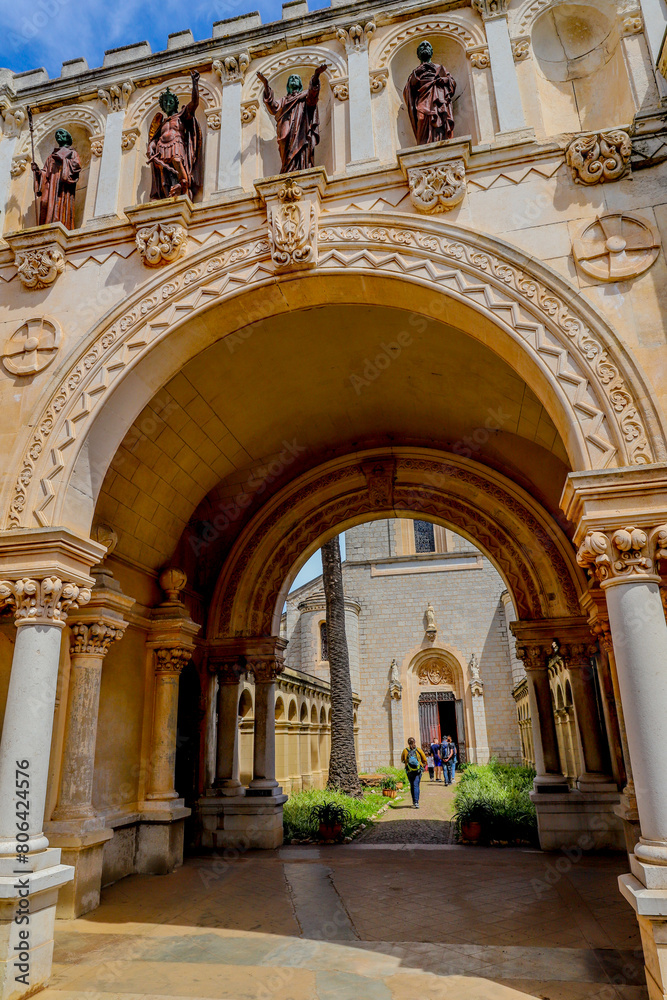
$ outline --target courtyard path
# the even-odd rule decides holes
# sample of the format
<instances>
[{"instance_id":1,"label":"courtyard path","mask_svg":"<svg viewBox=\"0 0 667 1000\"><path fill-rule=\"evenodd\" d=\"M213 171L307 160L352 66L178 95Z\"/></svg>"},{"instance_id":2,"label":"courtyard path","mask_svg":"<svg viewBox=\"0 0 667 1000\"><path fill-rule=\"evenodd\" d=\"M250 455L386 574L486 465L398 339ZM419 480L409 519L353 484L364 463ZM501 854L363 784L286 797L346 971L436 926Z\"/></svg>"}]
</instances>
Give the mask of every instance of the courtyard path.
<instances>
[{"instance_id":1,"label":"courtyard path","mask_svg":"<svg viewBox=\"0 0 667 1000\"><path fill-rule=\"evenodd\" d=\"M372 827L363 832L355 842L360 843L389 844L448 844L454 842L454 829L451 820L454 810L453 800L455 785L446 786L441 782L430 781L426 773L426 778L422 777L419 810L413 809L409 788L403 789L401 802L397 799Z\"/></svg>"},{"instance_id":2,"label":"courtyard path","mask_svg":"<svg viewBox=\"0 0 667 1000\"><path fill-rule=\"evenodd\" d=\"M326 1000L526 1000L526 995L551 1000L647 1000L635 914L618 893L616 880L627 864L625 857L591 857L572 864L563 857L532 850L479 848L435 844L420 846L362 841L339 847L296 846L226 858L194 858L169 876L131 876L103 891L102 907L77 921L57 921L53 981L39 1000ZM425 788L429 797L445 790Z\"/></svg>"}]
</instances>

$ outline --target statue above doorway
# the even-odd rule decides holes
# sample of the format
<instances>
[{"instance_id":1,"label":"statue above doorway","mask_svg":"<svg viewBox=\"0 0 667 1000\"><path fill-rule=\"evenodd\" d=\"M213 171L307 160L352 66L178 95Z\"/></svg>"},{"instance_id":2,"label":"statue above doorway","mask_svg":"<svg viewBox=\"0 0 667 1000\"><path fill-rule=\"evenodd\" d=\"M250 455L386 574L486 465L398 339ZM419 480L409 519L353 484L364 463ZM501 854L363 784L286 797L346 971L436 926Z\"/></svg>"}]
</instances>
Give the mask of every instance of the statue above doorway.
<instances>
[{"instance_id":1,"label":"statue above doorway","mask_svg":"<svg viewBox=\"0 0 667 1000\"><path fill-rule=\"evenodd\" d=\"M152 173L151 200L159 200L180 195L188 195L192 199L202 183L202 135L195 113L199 103L199 73L192 69L192 93L190 102L179 112L179 99L169 88L158 98L162 111L156 114L150 126L147 154Z\"/></svg>"},{"instance_id":2,"label":"statue above doorway","mask_svg":"<svg viewBox=\"0 0 667 1000\"><path fill-rule=\"evenodd\" d=\"M286 97L277 99L267 79L261 72L256 73L264 86L264 102L268 111L276 120L278 144L281 158L281 173L285 173L307 169L313 167L315 147L320 142L318 102L320 93L320 77L327 67L327 63L322 63L316 69L310 81L308 90L304 92L301 77L295 73L288 77Z\"/></svg>"},{"instance_id":3,"label":"statue above doorway","mask_svg":"<svg viewBox=\"0 0 667 1000\"><path fill-rule=\"evenodd\" d=\"M429 41L424 40L419 45L416 51L421 64L410 75L403 91L403 97L418 146L448 139L452 136L454 129L453 100L456 89L456 82L443 65L432 62L433 49Z\"/></svg>"}]
</instances>

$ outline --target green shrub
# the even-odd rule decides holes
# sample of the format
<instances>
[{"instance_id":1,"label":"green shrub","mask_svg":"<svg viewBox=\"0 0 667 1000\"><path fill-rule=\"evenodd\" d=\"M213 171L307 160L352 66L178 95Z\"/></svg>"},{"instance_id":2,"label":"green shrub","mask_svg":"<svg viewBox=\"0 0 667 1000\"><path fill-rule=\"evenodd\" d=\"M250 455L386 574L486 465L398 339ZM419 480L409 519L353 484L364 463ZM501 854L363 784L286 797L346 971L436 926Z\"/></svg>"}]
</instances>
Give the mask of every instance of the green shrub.
<instances>
[{"instance_id":1,"label":"green shrub","mask_svg":"<svg viewBox=\"0 0 667 1000\"><path fill-rule=\"evenodd\" d=\"M319 829L319 808L327 803L338 804L346 811L347 817L343 824L342 835L349 836L363 823L367 821L381 807L386 804L387 799L378 793L370 792L365 793L362 799L356 799L338 792L326 790L310 790L292 794L284 806L283 813L284 838L287 842L297 839L317 838Z\"/></svg>"},{"instance_id":2,"label":"green shrub","mask_svg":"<svg viewBox=\"0 0 667 1000\"><path fill-rule=\"evenodd\" d=\"M377 769L378 774L392 775L398 782L404 783L407 781L405 769L391 766L384 766Z\"/></svg>"},{"instance_id":3,"label":"green shrub","mask_svg":"<svg viewBox=\"0 0 667 1000\"><path fill-rule=\"evenodd\" d=\"M398 781L396 777L392 774L385 774L385 775L380 783L380 787L384 790L396 790L398 785Z\"/></svg>"},{"instance_id":4,"label":"green shrub","mask_svg":"<svg viewBox=\"0 0 667 1000\"><path fill-rule=\"evenodd\" d=\"M485 841L523 841L536 842L537 828L535 809L530 797L535 773L531 768L501 764L493 759L488 765L469 765L462 774L455 793L455 819L459 833L464 822L479 822L482 827L482 836Z\"/></svg>"}]
</instances>

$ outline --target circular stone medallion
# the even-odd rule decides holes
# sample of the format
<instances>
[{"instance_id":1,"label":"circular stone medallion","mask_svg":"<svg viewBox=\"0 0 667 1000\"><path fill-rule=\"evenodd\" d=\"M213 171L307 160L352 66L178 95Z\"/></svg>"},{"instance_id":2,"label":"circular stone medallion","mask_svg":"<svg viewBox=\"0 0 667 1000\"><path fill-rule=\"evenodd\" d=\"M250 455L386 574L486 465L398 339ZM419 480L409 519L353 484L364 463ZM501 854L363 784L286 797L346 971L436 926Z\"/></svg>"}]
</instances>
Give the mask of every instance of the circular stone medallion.
<instances>
[{"instance_id":1,"label":"circular stone medallion","mask_svg":"<svg viewBox=\"0 0 667 1000\"><path fill-rule=\"evenodd\" d=\"M589 277L608 282L636 277L648 269L657 258L660 246L660 237L654 226L641 216L625 213L616 213L599 217L585 229L580 238L573 241L573 255L578 268Z\"/></svg>"}]
</instances>

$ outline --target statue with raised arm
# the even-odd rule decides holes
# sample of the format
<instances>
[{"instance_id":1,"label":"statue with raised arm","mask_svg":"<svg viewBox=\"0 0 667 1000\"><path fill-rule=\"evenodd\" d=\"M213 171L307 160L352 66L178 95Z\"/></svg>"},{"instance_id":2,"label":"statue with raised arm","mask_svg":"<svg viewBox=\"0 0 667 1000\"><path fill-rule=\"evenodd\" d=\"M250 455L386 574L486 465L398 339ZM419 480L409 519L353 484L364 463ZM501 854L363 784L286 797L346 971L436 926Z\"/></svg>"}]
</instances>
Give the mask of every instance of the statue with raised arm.
<instances>
[{"instance_id":1,"label":"statue with raised arm","mask_svg":"<svg viewBox=\"0 0 667 1000\"><path fill-rule=\"evenodd\" d=\"M55 134L57 146L46 159L41 170L33 160L32 164L38 217L38 226L60 221L67 229L74 229L74 207L76 187L82 167L78 153L72 147L72 137L68 131L60 127Z\"/></svg>"},{"instance_id":2,"label":"statue with raised arm","mask_svg":"<svg viewBox=\"0 0 667 1000\"><path fill-rule=\"evenodd\" d=\"M310 81L308 90L304 92L301 77L296 74L290 75L287 84L287 95L280 100L276 97L266 77L259 71L257 75L264 85L264 103L270 114L276 119L277 135L281 161L281 173L288 173L313 167L315 147L319 142L319 123L318 102L320 91L320 76L327 68L325 63L317 67Z\"/></svg>"},{"instance_id":3,"label":"statue with raised arm","mask_svg":"<svg viewBox=\"0 0 667 1000\"><path fill-rule=\"evenodd\" d=\"M443 65L432 63L433 49L429 41L422 41L416 50L421 65L411 73L404 89L403 96L418 146L448 139L452 136L454 129L453 100L456 89L456 82Z\"/></svg>"},{"instance_id":4,"label":"statue with raised arm","mask_svg":"<svg viewBox=\"0 0 667 1000\"><path fill-rule=\"evenodd\" d=\"M161 111L156 114L150 126L147 154L152 173L151 201L186 194L192 199L202 182L202 135L195 113L199 103L199 72L192 70L192 93L190 102L180 111L178 97L168 89L159 97Z\"/></svg>"}]
</instances>

